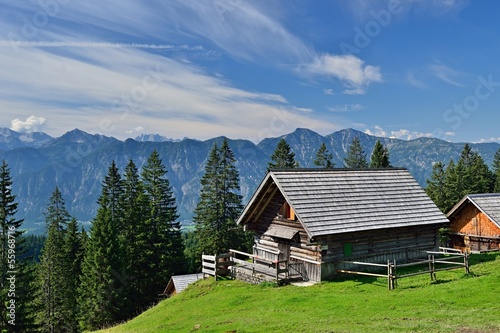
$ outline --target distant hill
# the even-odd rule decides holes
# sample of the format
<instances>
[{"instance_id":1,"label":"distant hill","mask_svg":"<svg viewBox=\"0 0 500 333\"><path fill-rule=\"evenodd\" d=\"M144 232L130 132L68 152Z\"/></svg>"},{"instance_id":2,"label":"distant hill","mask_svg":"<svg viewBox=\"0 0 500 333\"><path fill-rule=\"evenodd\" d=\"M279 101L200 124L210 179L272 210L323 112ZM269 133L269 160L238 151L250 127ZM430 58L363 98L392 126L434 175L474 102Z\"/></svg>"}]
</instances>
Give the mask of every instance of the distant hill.
<instances>
[{"instance_id":1,"label":"distant hill","mask_svg":"<svg viewBox=\"0 0 500 333\"><path fill-rule=\"evenodd\" d=\"M19 218L25 218L25 227L32 229L43 227L45 209L49 197L57 184L66 200L68 211L81 221L90 221L95 215L97 206L96 202L101 192L101 183L111 162L115 160L119 168L123 169L129 160L133 159L138 167L142 167L150 153L156 148L168 170L168 175L177 201L180 218L184 223L189 222L197 202L200 188L200 179L203 174L207 156L214 143L221 144L223 137L202 141L187 139L180 141L165 141L155 142L159 137L152 136L152 141L144 138L140 141L131 139L121 141L111 137L89 134L77 129L66 133L60 137L54 139L42 132L32 136L33 142L22 141L23 134L4 129L0 133L7 133L3 137L5 142L0 151L0 159L5 159L9 165L14 182L13 189L19 203ZM407 168L423 187L432 170L433 163L440 161L447 163L452 158L456 160L463 147L463 143L453 143L433 138L422 138L409 141L386 138L379 139L389 147L391 165ZM294 152L301 167L314 167L313 160L320 145L323 141L334 157L333 159L337 167L342 167L347 147L355 136L359 137L368 159L378 138L352 129L346 129L324 136L310 130L300 128L284 136ZM247 140L229 140L229 144L236 157L241 180L241 188L245 203L259 184L265 174L268 161L281 137L267 138L256 144ZM491 165L495 152L500 148L500 144L492 143L471 144L481 155Z\"/></svg>"}]
</instances>

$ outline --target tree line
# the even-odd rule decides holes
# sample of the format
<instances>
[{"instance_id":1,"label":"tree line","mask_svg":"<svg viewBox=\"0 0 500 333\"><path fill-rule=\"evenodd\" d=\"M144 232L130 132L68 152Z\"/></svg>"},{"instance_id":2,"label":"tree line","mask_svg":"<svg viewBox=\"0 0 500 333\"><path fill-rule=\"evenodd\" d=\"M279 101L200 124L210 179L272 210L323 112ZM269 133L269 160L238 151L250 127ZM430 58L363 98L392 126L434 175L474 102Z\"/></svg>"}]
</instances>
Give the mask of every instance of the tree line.
<instances>
[{"instance_id":1,"label":"tree line","mask_svg":"<svg viewBox=\"0 0 500 333\"><path fill-rule=\"evenodd\" d=\"M460 154L458 161L451 160L446 164L442 162L438 162L434 164L431 176L427 181L426 192L442 212L446 213L466 195L471 194L500 192L500 149L495 153L492 167L492 171L478 152L473 150L469 144L465 144Z\"/></svg>"},{"instance_id":2,"label":"tree line","mask_svg":"<svg viewBox=\"0 0 500 333\"><path fill-rule=\"evenodd\" d=\"M236 225L236 219L243 208L236 159L226 139L219 148L215 143L209 154L201 184L200 198L194 213L195 230L188 237L182 235L175 198L167 176L167 171L157 151L152 151L140 173L134 161L130 159L122 174L113 160L102 183L97 212L87 232L67 210L63 194L57 186L48 200L45 216L46 239L37 263L36 252L27 253L27 241L37 246L37 240L23 236L22 221L15 218L17 208L8 166L4 160L0 172L0 245L0 283L2 300L6 300L9 292L9 237L15 237L17 266L15 322L10 321L8 302L2 302L0 332L77 332L102 328L132 318L158 301L158 294L162 292L171 276L199 270L200 253L221 253L233 248L248 250L252 239ZM15 236L9 236L9 230L15 230Z\"/></svg>"}]
</instances>

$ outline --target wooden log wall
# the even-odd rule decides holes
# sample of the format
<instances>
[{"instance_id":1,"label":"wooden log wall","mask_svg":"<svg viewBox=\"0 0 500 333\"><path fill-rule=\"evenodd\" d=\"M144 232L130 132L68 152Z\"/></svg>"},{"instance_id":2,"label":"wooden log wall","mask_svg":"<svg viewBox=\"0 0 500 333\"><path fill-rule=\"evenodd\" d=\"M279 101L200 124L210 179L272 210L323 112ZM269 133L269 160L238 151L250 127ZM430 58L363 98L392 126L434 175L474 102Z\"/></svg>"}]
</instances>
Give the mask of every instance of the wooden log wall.
<instances>
[{"instance_id":1,"label":"wooden log wall","mask_svg":"<svg viewBox=\"0 0 500 333\"><path fill-rule=\"evenodd\" d=\"M417 249L435 250L439 248L438 235L438 229L435 225L430 227L420 226L418 227L412 227L366 231L355 233L349 233L318 238L317 241L323 247L322 258L322 262L328 262L347 259L344 254L344 244L350 243L352 251L350 257L356 258L358 257L373 256L385 253L396 252Z\"/></svg>"},{"instance_id":2,"label":"wooden log wall","mask_svg":"<svg viewBox=\"0 0 500 333\"><path fill-rule=\"evenodd\" d=\"M473 204L469 203L457 214L451 218L451 222L450 226L451 232L455 233L459 233L472 235L485 236L500 236L500 228L493 223L490 219L475 206Z\"/></svg>"}]
</instances>

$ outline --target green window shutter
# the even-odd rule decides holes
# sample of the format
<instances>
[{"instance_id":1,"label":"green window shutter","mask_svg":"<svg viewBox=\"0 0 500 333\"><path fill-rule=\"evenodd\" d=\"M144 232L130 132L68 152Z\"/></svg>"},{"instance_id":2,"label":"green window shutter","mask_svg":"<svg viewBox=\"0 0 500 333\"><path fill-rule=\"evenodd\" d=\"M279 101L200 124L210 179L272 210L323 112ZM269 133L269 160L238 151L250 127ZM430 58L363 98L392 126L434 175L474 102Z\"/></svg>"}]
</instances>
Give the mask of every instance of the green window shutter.
<instances>
[{"instance_id":1,"label":"green window shutter","mask_svg":"<svg viewBox=\"0 0 500 333\"><path fill-rule=\"evenodd\" d=\"M344 252L344 256L347 257L351 256L352 254L352 243L345 243L343 246Z\"/></svg>"}]
</instances>

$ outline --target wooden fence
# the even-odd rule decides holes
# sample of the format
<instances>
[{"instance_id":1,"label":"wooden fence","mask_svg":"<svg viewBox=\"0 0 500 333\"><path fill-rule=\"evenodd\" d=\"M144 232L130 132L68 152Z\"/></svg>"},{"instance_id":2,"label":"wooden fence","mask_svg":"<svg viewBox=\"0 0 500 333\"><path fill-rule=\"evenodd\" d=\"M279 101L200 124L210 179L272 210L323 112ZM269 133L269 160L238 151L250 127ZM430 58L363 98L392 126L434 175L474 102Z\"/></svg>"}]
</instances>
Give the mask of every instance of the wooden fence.
<instances>
[{"instance_id":1,"label":"wooden fence","mask_svg":"<svg viewBox=\"0 0 500 333\"><path fill-rule=\"evenodd\" d=\"M397 264L396 260L392 261L388 260L387 264L373 263L357 261L339 261L339 263L386 269L386 274L362 271L340 269L335 271L342 273L369 276L387 278L388 284L388 289L391 290L397 286L397 280L403 278L425 274L429 274L432 281L436 280L436 272L446 270L456 269L464 267L467 274L469 271L468 253L449 253L452 251L444 251L442 248L439 252L429 251L425 251L427 254L427 259L420 260L415 262L401 264ZM427 269L425 270L421 270L417 272L398 275L396 269L401 268L421 265L425 265L426 263Z\"/></svg>"},{"instance_id":2,"label":"wooden fence","mask_svg":"<svg viewBox=\"0 0 500 333\"><path fill-rule=\"evenodd\" d=\"M288 278L288 264L287 260L273 260L261 257L248 253L232 249L227 253L216 255L202 255L202 273L213 276L217 279L218 276L226 276L230 275L232 269L241 269L247 271L249 274L254 275L264 276L277 282L284 279ZM237 255L244 258L244 259L237 258Z\"/></svg>"},{"instance_id":3,"label":"wooden fence","mask_svg":"<svg viewBox=\"0 0 500 333\"><path fill-rule=\"evenodd\" d=\"M230 253L232 253L234 263L238 265L239 268L244 269L251 271L252 275L261 274L269 276L274 278L276 282L278 282L283 279L288 279L288 260L273 260L261 257L248 253L232 249L230 249ZM242 256L246 259L240 259L236 258L236 254ZM283 278L279 275L284 274Z\"/></svg>"},{"instance_id":4,"label":"wooden fence","mask_svg":"<svg viewBox=\"0 0 500 333\"><path fill-rule=\"evenodd\" d=\"M226 276L230 274L230 266L234 265L234 261L232 259L233 256L231 252L218 255L208 255L202 254L202 273L213 276L217 279L217 276Z\"/></svg>"}]
</instances>

